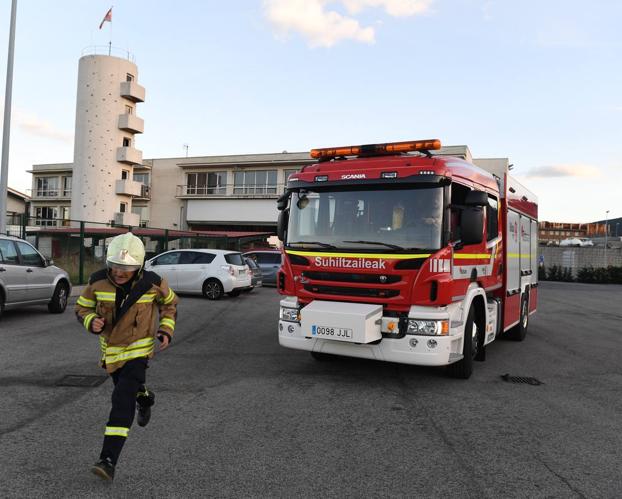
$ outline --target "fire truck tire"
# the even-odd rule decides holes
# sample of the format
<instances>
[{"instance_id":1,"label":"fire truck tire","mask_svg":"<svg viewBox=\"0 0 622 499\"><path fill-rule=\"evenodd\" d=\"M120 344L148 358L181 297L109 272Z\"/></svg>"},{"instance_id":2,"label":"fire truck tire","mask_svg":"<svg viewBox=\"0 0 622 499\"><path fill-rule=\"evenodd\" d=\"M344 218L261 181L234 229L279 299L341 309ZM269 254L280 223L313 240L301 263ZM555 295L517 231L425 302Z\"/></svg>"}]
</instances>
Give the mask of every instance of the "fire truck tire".
<instances>
[{"instance_id":1,"label":"fire truck tire","mask_svg":"<svg viewBox=\"0 0 622 499\"><path fill-rule=\"evenodd\" d=\"M475 311L473 305L469 311L465 328L465 335L463 343L463 358L459 361L447 366L447 370L450 377L461 379L467 379L471 376L473 369L473 363L478 351L478 347L481 343L479 337L479 333L475 319Z\"/></svg>"},{"instance_id":2,"label":"fire truck tire","mask_svg":"<svg viewBox=\"0 0 622 499\"><path fill-rule=\"evenodd\" d=\"M508 336L510 340L517 341L523 341L526 336L529 323L529 308L528 291L523 294L521 301L520 314L520 318L519 323L508 332Z\"/></svg>"},{"instance_id":3,"label":"fire truck tire","mask_svg":"<svg viewBox=\"0 0 622 499\"><path fill-rule=\"evenodd\" d=\"M224 290L222 284L216 279L212 278L205 281L202 288L203 294L207 299L212 300L218 300L224 295Z\"/></svg>"}]
</instances>

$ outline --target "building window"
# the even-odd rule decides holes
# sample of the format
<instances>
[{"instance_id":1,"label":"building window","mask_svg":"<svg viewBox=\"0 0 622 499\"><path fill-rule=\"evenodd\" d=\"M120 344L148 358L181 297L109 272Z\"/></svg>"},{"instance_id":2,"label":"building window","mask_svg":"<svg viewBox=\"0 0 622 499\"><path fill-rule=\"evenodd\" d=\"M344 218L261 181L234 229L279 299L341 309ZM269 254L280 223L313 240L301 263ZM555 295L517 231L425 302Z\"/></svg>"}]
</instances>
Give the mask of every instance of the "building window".
<instances>
[{"instance_id":1,"label":"building window","mask_svg":"<svg viewBox=\"0 0 622 499\"><path fill-rule=\"evenodd\" d=\"M139 215L139 226L142 227L147 227L149 222L148 218L149 214L149 210L148 207L140 206L132 206L131 210L133 214Z\"/></svg>"},{"instance_id":2,"label":"building window","mask_svg":"<svg viewBox=\"0 0 622 499\"><path fill-rule=\"evenodd\" d=\"M121 179L123 180L127 180L129 177L129 171L127 170L122 170L122 174Z\"/></svg>"},{"instance_id":3,"label":"building window","mask_svg":"<svg viewBox=\"0 0 622 499\"><path fill-rule=\"evenodd\" d=\"M58 177L38 177L36 180L36 197L57 197L59 193L59 181Z\"/></svg>"},{"instance_id":4,"label":"building window","mask_svg":"<svg viewBox=\"0 0 622 499\"><path fill-rule=\"evenodd\" d=\"M62 181L63 185L63 196L66 197L72 196L71 195L72 181L72 177L69 176L63 177Z\"/></svg>"},{"instance_id":5,"label":"building window","mask_svg":"<svg viewBox=\"0 0 622 499\"><path fill-rule=\"evenodd\" d=\"M125 108L126 114L131 115L133 114L133 107L129 105L126 105Z\"/></svg>"},{"instance_id":6,"label":"building window","mask_svg":"<svg viewBox=\"0 0 622 499\"><path fill-rule=\"evenodd\" d=\"M277 170L251 170L249 171L239 171L234 173L234 194L276 194L277 182Z\"/></svg>"},{"instance_id":7,"label":"building window","mask_svg":"<svg viewBox=\"0 0 622 499\"><path fill-rule=\"evenodd\" d=\"M133 173L133 180L142 184L146 186L149 186L149 173L145 173L141 172L142 173L135 173L137 172Z\"/></svg>"},{"instance_id":8,"label":"building window","mask_svg":"<svg viewBox=\"0 0 622 499\"><path fill-rule=\"evenodd\" d=\"M56 207L47 207L37 207L35 210L35 225L42 226L56 226L56 220L58 217L58 212Z\"/></svg>"},{"instance_id":9,"label":"building window","mask_svg":"<svg viewBox=\"0 0 622 499\"><path fill-rule=\"evenodd\" d=\"M120 213L126 213L127 211L128 204L125 202L121 202L120 205Z\"/></svg>"},{"instance_id":10,"label":"building window","mask_svg":"<svg viewBox=\"0 0 622 499\"><path fill-rule=\"evenodd\" d=\"M127 82L131 82L134 81L134 75L133 75L129 73L127 73L126 76L126 80Z\"/></svg>"},{"instance_id":11,"label":"building window","mask_svg":"<svg viewBox=\"0 0 622 499\"><path fill-rule=\"evenodd\" d=\"M226 172L210 172L208 173L187 173L187 194L226 194Z\"/></svg>"},{"instance_id":12,"label":"building window","mask_svg":"<svg viewBox=\"0 0 622 499\"><path fill-rule=\"evenodd\" d=\"M131 139L127 137L123 137L123 147L131 147Z\"/></svg>"}]
</instances>

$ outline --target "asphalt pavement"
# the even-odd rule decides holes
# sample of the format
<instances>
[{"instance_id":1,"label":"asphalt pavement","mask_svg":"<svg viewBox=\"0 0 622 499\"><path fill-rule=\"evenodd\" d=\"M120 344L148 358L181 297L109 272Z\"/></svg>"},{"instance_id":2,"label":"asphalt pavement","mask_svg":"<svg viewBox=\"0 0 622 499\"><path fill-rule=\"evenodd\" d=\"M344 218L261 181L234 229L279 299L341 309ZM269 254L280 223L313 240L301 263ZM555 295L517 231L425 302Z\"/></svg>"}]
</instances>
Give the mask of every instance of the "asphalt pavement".
<instances>
[{"instance_id":1,"label":"asphalt pavement","mask_svg":"<svg viewBox=\"0 0 622 499\"><path fill-rule=\"evenodd\" d=\"M622 396L621 340L622 286L543 282L540 287L540 305L524 342L497 340L488 349L486 362L477 363L471 380L449 379L443 370L344 358L318 363L307 353L280 348L276 331L279 297L273 287L214 302L191 296L181 297L177 332L171 347L153 360L147 374L149 387L157 393L152 421L145 429L133 425L112 485L103 482L88 471L97 458L109 409L111 380L93 388L60 387L55 384L65 375L100 375L97 340L78 325L71 309L60 315L50 315L45 307L8 311L0 321L0 497L475 497L622 497ZM538 378L542 385L505 382L501 374Z\"/></svg>"}]
</instances>

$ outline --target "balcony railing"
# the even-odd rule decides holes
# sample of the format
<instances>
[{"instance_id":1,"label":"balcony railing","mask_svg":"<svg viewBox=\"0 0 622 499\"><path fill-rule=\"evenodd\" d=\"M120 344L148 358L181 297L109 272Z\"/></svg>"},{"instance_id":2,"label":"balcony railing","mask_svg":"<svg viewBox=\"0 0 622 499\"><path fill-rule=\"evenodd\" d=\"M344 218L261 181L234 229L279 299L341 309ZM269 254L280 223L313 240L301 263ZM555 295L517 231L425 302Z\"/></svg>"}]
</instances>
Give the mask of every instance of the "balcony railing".
<instances>
[{"instance_id":1,"label":"balcony railing","mask_svg":"<svg viewBox=\"0 0 622 499\"><path fill-rule=\"evenodd\" d=\"M70 199L71 197L71 189L29 189L25 192L33 199L45 199L54 198L61 199L65 198Z\"/></svg>"},{"instance_id":2,"label":"balcony railing","mask_svg":"<svg viewBox=\"0 0 622 499\"><path fill-rule=\"evenodd\" d=\"M248 184L244 185L236 184L223 184L216 186L194 185L178 185L176 191L176 197L186 197L190 198L205 197L224 197L247 198L275 198L282 194L284 189L284 184Z\"/></svg>"}]
</instances>

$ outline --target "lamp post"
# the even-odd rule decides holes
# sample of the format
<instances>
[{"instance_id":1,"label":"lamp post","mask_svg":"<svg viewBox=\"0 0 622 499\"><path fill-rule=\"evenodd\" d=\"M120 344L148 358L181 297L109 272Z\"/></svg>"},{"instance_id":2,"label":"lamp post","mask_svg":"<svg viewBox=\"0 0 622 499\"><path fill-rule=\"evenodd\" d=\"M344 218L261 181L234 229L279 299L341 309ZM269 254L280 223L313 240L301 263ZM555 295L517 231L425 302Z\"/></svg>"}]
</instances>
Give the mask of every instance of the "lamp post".
<instances>
[{"instance_id":1,"label":"lamp post","mask_svg":"<svg viewBox=\"0 0 622 499\"><path fill-rule=\"evenodd\" d=\"M7 71L5 91L5 99L3 128L2 149L0 169L0 233L6 233L7 195L8 181L8 170L9 150L10 130L12 95L13 66L14 54L15 31L17 4L17 0L12 0L10 26L9 42L7 62Z\"/></svg>"},{"instance_id":2,"label":"lamp post","mask_svg":"<svg viewBox=\"0 0 622 499\"><path fill-rule=\"evenodd\" d=\"M604 263L605 269L607 266L608 261L607 259L607 255L608 235L608 214L610 210L606 210L605 229L605 241L604 258L605 262Z\"/></svg>"}]
</instances>

